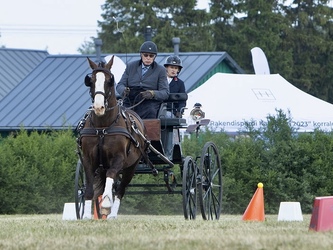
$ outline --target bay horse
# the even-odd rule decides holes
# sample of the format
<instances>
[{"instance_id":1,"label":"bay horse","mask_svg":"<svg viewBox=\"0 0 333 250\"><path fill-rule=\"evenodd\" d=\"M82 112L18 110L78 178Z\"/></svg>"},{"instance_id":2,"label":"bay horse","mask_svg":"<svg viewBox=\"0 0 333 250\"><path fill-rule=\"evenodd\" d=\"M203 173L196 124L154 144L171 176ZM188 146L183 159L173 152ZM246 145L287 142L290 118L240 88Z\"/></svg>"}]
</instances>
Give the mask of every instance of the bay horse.
<instances>
[{"instance_id":1,"label":"bay horse","mask_svg":"<svg viewBox=\"0 0 333 250\"><path fill-rule=\"evenodd\" d=\"M90 88L90 93L92 100L92 110L87 118L84 126L80 132L80 136L79 141L82 153L81 159L84 169L86 177L86 185L85 200L92 200L94 205L99 204L100 208L100 217L105 218L116 218L118 213L120 202L125 193L125 189L132 179L135 172L135 168L142 158L149 162L147 149L149 144L145 137L145 129L142 119L133 111L125 108L117 102L115 87L115 81L114 76L111 72L114 57L113 56L107 64L102 63L96 64L88 58L88 62L92 71L91 75L87 75L85 79L86 86ZM98 198L101 194L101 199L99 203ZM121 172L121 178L118 177ZM118 184L118 178L121 179ZM113 189L115 193L113 198Z\"/></svg>"}]
</instances>

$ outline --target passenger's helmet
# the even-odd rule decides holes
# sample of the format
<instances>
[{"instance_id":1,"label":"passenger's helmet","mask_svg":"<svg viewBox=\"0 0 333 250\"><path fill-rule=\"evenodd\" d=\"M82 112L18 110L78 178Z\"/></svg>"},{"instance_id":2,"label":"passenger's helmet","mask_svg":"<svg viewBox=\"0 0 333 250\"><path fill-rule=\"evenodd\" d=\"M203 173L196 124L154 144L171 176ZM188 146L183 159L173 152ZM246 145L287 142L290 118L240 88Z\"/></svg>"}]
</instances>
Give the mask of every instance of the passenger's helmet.
<instances>
[{"instance_id":1,"label":"passenger's helmet","mask_svg":"<svg viewBox=\"0 0 333 250\"><path fill-rule=\"evenodd\" d=\"M181 59L177 56L176 55L172 55L168 57L167 58L165 61L164 65L165 67L171 65L180 67L179 68L179 72L180 72L182 68L183 68Z\"/></svg>"},{"instance_id":2,"label":"passenger's helmet","mask_svg":"<svg viewBox=\"0 0 333 250\"><path fill-rule=\"evenodd\" d=\"M151 41L147 41L143 43L140 48L139 52L142 53L150 53L158 55L157 54L157 47L155 43Z\"/></svg>"}]
</instances>

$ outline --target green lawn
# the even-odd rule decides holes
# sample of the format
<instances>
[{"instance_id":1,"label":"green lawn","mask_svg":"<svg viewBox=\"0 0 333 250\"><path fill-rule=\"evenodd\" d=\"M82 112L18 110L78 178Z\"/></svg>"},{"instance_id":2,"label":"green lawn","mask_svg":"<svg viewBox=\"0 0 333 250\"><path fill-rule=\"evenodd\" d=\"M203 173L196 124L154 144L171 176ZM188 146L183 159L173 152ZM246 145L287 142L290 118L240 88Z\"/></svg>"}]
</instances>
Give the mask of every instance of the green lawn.
<instances>
[{"instance_id":1,"label":"green lawn","mask_svg":"<svg viewBox=\"0 0 333 250\"><path fill-rule=\"evenodd\" d=\"M0 215L0 249L126 249L130 250L167 249L193 250L198 249L208 250L213 249L305 249L313 250L324 249L333 249L333 231L325 232L319 232L309 231L309 224L311 215L304 215L303 222L277 222L277 215L266 215L266 222L241 221L242 215L221 215L220 221L203 221L199 215L196 221L187 221L181 216L119 215L117 220L103 221L62 221L62 215L52 215Z\"/></svg>"}]
</instances>

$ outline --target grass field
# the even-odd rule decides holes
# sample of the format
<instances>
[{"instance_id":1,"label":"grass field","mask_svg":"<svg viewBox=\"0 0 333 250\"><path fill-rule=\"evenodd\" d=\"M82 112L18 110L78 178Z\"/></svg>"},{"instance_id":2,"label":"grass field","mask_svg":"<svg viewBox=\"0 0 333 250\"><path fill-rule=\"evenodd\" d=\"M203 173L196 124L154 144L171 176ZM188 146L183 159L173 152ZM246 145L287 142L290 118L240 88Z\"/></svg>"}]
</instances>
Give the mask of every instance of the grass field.
<instances>
[{"instance_id":1,"label":"grass field","mask_svg":"<svg viewBox=\"0 0 333 250\"><path fill-rule=\"evenodd\" d=\"M266 222L241 221L242 215L221 215L220 221L203 221L200 216L195 221L187 221L181 216L163 216L119 215L117 220L103 221L62 221L62 215L52 215L0 215L0 249L111 249L146 250L169 249L192 250L201 249L205 250L216 249L305 249L313 250L326 249L333 249L333 231L325 232L319 232L309 231L310 215L304 215L304 222L277 222L277 215L266 215Z\"/></svg>"}]
</instances>

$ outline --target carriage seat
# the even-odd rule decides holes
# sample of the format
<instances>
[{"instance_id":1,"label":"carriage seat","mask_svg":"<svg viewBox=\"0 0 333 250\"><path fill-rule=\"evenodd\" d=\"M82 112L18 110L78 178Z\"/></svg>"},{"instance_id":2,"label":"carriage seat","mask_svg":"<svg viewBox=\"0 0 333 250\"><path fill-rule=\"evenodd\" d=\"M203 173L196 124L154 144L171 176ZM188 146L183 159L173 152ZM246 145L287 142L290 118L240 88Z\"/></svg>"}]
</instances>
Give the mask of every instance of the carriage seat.
<instances>
[{"instance_id":1,"label":"carriage seat","mask_svg":"<svg viewBox=\"0 0 333 250\"><path fill-rule=\"evenodd\" d=\"M143 119L144 124L146 132L146 137L150 142L152 146L162 154L165 155L165 152L163 144L161 140L161 124L160 119ZM150 160L155 164L158 161L160 161L160 159L155 153L151 152L150 151L149 156Z\"/></svg>"},{"instance_id":2,"label":"carriage seat","mask_svg":"<svg viewBox=\"0 0 333 250\"><path fill-rule=\"evenodd\" d=\"M146 129L146 135L148 140L155 141L159 141L161 138L161 126L160 119L143 119L144 125Z\"/></svg>"},{"instance_id":3,"label":"carriage seat","mask_svg":"<svg viewBox=\"0 0 333 250\"><path fill-rule=\"evenodd\" d=\"M173 107L171 110L168 110L167 107L167 103L173 103L181 101L185 101L189 98L188 97L187 93L170 93L168 99L163 101L163 102L160 107L158 114L158 117L161 121L161 125L164 126L170 126L183 127L187 125L186 123L186 119L181 118L177 118L173 117L173 118L168 117L167 112L167 111L172 112Z\"/></svg>"}]
</instances>

